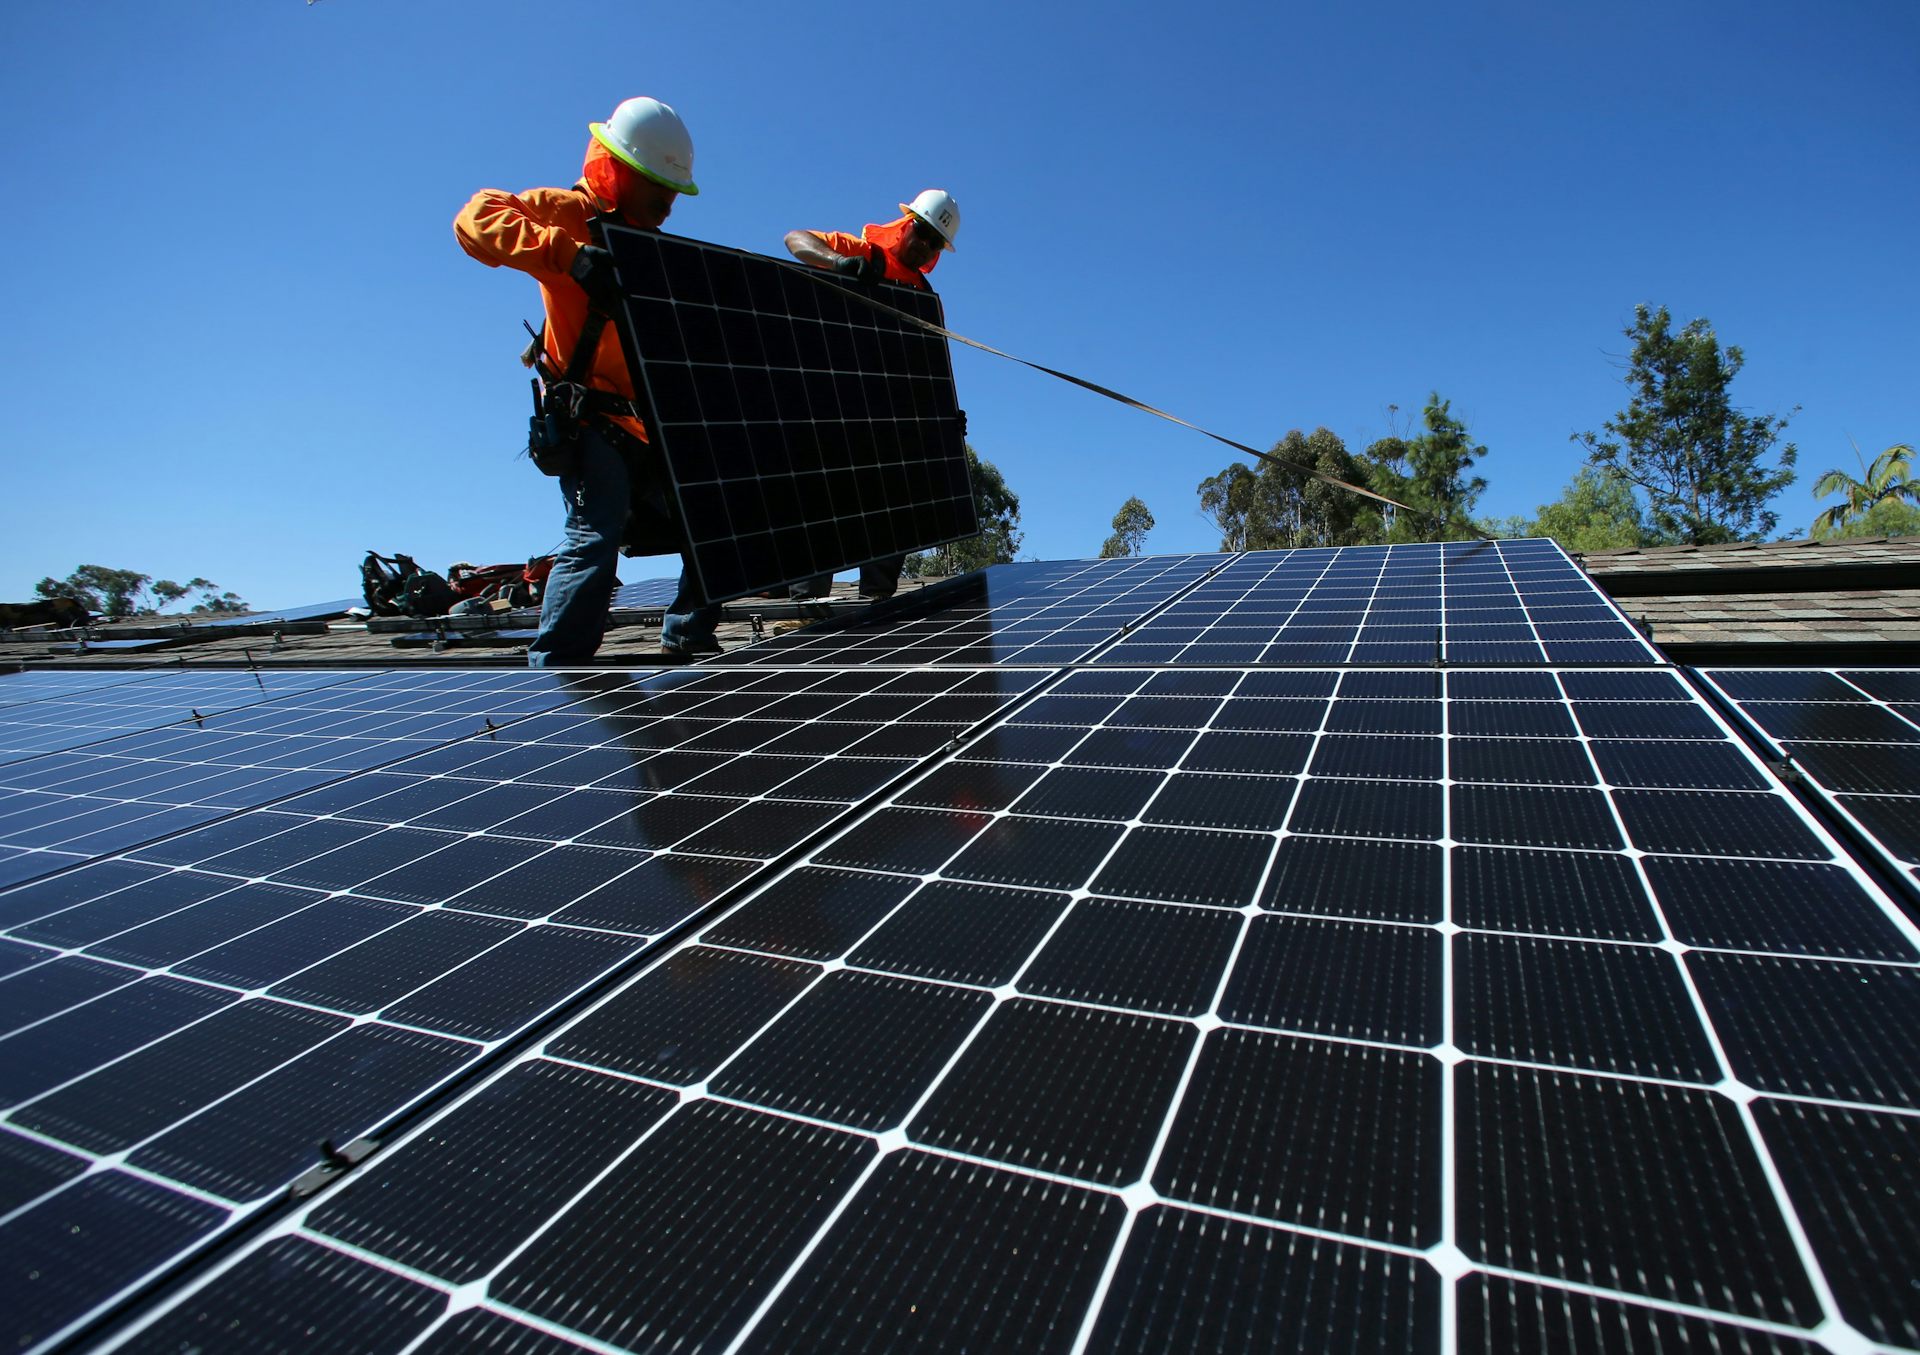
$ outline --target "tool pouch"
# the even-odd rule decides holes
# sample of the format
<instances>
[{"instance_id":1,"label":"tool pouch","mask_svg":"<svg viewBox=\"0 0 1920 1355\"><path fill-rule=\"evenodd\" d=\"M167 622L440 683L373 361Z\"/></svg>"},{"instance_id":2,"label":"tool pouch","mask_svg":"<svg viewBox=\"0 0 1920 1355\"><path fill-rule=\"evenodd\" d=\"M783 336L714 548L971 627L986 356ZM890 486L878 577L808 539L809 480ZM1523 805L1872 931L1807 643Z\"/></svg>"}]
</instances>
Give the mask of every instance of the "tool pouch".
<instances>
[{"instance_id":1,"label":"tool pouch","mask_svg":"<svg viewBox=\"0 0 1920 1355\"><path fill-rule=\"evenodd\" d=\"M565 396L570 387L558 386L543 395L540 382L532 382L534 411L529 423L527 454L537 469L547 476L561 476L572 472L577 466L579 454L580 424Z\"/></svg>"}]
</instances>

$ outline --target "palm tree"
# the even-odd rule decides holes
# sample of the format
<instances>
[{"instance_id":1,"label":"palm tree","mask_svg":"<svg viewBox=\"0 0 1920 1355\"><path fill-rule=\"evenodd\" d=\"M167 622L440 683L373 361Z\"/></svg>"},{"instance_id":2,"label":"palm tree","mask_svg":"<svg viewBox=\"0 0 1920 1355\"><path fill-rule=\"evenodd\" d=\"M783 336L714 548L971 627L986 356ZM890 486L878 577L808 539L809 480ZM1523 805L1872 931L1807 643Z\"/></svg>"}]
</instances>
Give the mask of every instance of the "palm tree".
<instances>
[{"instance_id":1,"label":"palm tree","mask_svg":"<svg viewBox=\"0 0 1920 1355\"><path fill-rule=\"evenodd\" d=\"M1846 495L1845 500L1822 511L1813 522L1810 532L1815 538L1835 534L1850 523L1864 518L1881 502L1901 502L1920 507L1920 483L1913 479L1913 447L1909 444L1896 444L1889 447L1868 467L1855 446L1855 452L1862 465L1864 478L1858 480L1842 470L1829 470L1818 479L1813 488L1813 496L1819 499L1838 492Z\"/></svg>"}]
</instances>

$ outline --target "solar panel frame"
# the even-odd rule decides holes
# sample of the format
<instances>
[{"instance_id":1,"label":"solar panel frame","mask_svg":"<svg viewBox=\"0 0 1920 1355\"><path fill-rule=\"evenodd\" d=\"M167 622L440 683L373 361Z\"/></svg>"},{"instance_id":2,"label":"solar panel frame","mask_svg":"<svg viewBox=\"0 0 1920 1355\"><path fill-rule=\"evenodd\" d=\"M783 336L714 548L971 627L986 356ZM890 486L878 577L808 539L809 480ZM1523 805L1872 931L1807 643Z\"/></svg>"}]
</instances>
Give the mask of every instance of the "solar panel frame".
<instances>
[{"instance_id":1,"label":"solar panel frame","mask_svg":"<svg viewBox=\"0 0 1920 1355\"><path fill-rule=\"evenodd\" d=\"M619 323L637 403L669 482L695 577L708 601L722 601L973 536L979 531L946 341L861 300L866 294L833 274L748 252L615 224L595 223L615 260L625 297ZM931 290L876 283L872 298L934 325L945 323L940 300Z\"/></svg>"},{"instance_id":2,"label":"solar panel frame","mask_svg":"<svg viewBox=\"0 0 1920 1355\"><path fill-rule=\"evenodd\" d=\"M1790 758L1793 769L1843 821L1851 826L1910 891L1908 910L1920 918L1920 669L1865 665L1854 667L1709 668L1697 671L1719 696L1752 722L1777 757Z\"/></svg>"}]
</instances>

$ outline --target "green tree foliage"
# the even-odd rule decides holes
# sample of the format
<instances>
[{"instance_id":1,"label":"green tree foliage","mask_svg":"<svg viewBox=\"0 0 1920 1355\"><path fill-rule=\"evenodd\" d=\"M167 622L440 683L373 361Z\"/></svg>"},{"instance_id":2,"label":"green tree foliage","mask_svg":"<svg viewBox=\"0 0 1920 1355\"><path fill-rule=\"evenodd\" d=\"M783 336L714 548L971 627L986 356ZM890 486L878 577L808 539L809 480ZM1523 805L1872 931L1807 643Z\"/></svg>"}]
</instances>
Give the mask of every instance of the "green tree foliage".
<instances>
[{"instance_id":1,"label":"green tree foliage","mask_svg":"<svg viewBox=\"0 0 1920 1355\"><path fill-rule=\"evenodd\" d=\"M1603 425L1604 433L1578 433L1571 439L1586 448L1590 466L1624 477L1644 498L1646 519L1657 543L1702 544L1764 539L1774 529L1779 516L1764 507L1769 498L1794 480L1795 446L1781 446L1775 467L1763 464L1787 424L1787 416L1745 415L1732 406L1729 387L1745 362L1738 346L1721 347L1707 320L1696 318L1675 334L1668 309L1639 306L1625 336L1634 341L1626 380L1631 394L1628 407Z\"/></svg>"},{"instance_id":2,"label":"green tree foliage","mask_svg":"<svg viewBox=\"0 0 1920 1355\"><path fill-rule=\"evenodd\" d=\"M937 577L963 573L1014 561L1024 534L1020 529L1020 502L994 464L980 457L968 442L965 449L978 517L983 528L980 535L908 556L902 568L909 577Z\"/></svg>"},{"instance_id":3,"label":"green tree foliage","mask_svg":"<svg viewBox=\"0 0 1920 1355\"><path fill-rule=\"evenodd\" d=\"M1471 539L1476 535L1470 514L1487 483L1484 478L1471 474L1475 462L1487 452L1484 446L1471 442L1464 423L1451 414L1450 403L1434 391L1423 409L1424 434L1412 439L1391 437L1379 440L1366 450L1372 488L1418 511L1411 514L1393 510L1384 538L1392 543Z\"/></svg>"},{"instance_id":4,"label":"green tree foliage","mask_svg":"<svg viewBox=\"0 0 1920 1355\"><path fill-rule=\"evenodd\" d=\"M1630 485L1618 477L1584 466L1571 480L1558 500L1538 507L1535 518L1514 517L1482 524L1491 534L1510 537L1551 537L1572 553L1627 548L1649 544L1651 537L1639 504Z\"/></svg>"},{"instance_id":5,"label":"green tree foliage","mask_svg":"<svg viewBox=\"0 0 1920 1355\"><path fill-rule=\"evenodd\" d=\"M1285 465L1263 460L1255 470L1237 461L1198 484L1201 511L1221 532L1221 549L1226 551L1362 544L1380 540L1384 523L1372 502ZM1310 435L1294 429L1270 448L1273 454L1348 483L1367 484L1371 468L1350 453L1341 438L1323 426Z\"/></svg>"},{"instance_id":6,"label":"green tree foliage","mask_svg":"<svg viewBox=\"0 0 1920 1355\"><path fill-rule=\"evenodd\" d=\"M1154 517L1144 502L1137 497L1129 497L1112 520L1112 533L1103 544L1100 553L1101 559L1143 555L1145 539L1155 525Z\"/></svg>"},{"instance_id":7,"label":"green tree foliage","mask_svg":"<svg viewBox=\"0 0 1920 1355\"><path fill-rule=\"evenodd\" d=\"M233 614L247 611L245 601L231 591L220 592L218 584L197 576L184 585L168 580L153 580L150 575L95 565L82 565L61 581L48 576L39 581L34 591L42 598L71 597L95 614L112 621L156 613L198 590L202 597L190 610L196 614Z\"/></svg>"},{"instance_id":8,"label":"green tree foliage","mask_svg":"<svg viewBox=\"0 0 1920 1355\"><path fill-rule=\"evenodd\" d=\"M92 613L110 619L122 619L134 614L139 604L139 596L151 577L134 571L116 569L95 565L81 565L64 580L45 577L36 586L36 593L43 598L69 597L81 603Z\"/></svg>"},{"instance_id":9,"label":"green tree foliage","mask_svg":"<svg viewBox=\"0 0 1920 1355\"><path fill-rule=\"evenodd\" d=\"M1912 534L1920 530L1920 483L1913 478L1913 447L1908 444L1896 444L1883 451L1869 467L1855 450L1864 474L1858 480L1841 469L1828 470L1812 486L1816 500L1836 493L1846 496L1841 503L1827 507L1813 521L1809 534L1817 539Z\"/></svg>"}]
</instances>

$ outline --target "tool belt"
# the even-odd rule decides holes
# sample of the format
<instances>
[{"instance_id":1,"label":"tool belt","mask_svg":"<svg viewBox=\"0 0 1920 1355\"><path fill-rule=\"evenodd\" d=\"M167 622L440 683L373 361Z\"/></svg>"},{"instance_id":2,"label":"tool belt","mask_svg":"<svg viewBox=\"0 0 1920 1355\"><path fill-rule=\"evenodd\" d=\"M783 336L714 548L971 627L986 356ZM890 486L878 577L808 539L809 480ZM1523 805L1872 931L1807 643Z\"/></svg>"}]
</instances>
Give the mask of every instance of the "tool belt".
<instances>
[{"instance_id":1,"label":"tool belt","mask_svg":"<svg viewBox=\"0 0 1920 1355\"><path fill-rule=\"evenodd\" d=\"M530 420L527 456L544 475L557 476L572 472L577 462L581 432L589 423L618 450L631 457L645 445L612 420L617 417L636 417L632 402L626 398L562 380L544 385L538 379L532 382L533 414Z\"/></svg>"}]
</instances>

